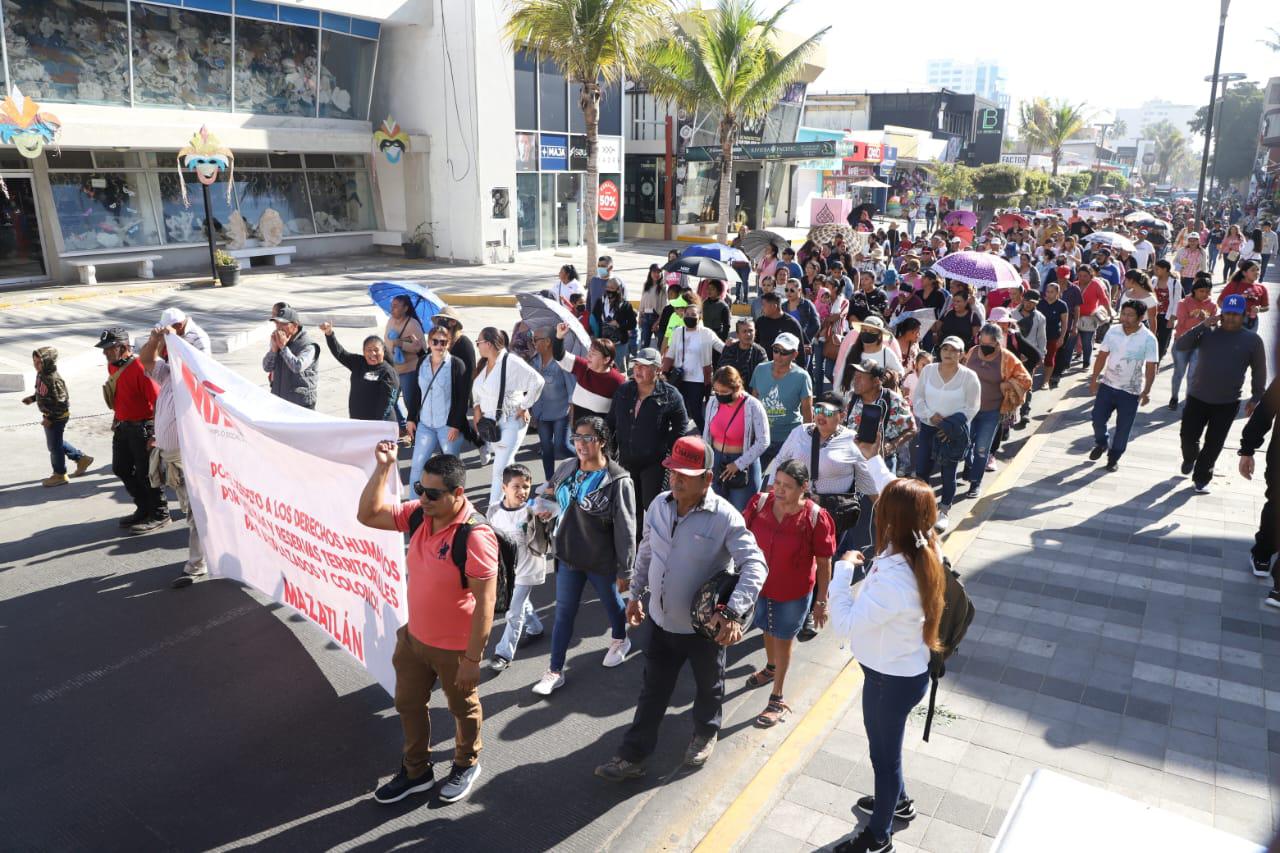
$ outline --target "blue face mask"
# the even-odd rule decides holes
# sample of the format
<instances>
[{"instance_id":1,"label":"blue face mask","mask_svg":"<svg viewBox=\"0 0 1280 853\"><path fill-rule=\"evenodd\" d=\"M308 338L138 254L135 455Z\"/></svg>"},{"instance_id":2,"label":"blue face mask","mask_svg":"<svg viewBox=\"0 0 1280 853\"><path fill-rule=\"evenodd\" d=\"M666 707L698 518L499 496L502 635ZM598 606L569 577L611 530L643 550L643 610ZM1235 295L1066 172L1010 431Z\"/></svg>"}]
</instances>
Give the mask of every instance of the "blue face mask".
<instances>
[{"instance_id":1,"label":"blue face mask","mask_svg":"<svg viewBox=\"0 0 1280 853\"><path fill-rule=\"evenodd\" d=\"M597 267L597 277L604 278L608 276L608 268L604 267Z\"/></svg>"}]
</instances>

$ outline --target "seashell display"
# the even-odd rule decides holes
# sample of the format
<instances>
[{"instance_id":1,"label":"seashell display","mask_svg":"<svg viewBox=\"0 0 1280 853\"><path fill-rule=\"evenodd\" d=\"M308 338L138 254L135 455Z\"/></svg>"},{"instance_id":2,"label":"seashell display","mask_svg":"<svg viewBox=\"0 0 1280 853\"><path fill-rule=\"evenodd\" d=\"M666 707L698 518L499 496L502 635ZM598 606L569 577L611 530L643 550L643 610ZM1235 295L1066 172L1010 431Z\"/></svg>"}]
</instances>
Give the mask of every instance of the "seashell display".
<instances>
[{"instance_id":1,"label":"seashell display","mask_svg":"<svg viewBox=\"0 0 1280 853\"><path fill-rule=\"evenodd\" d=\"M235 249L243 248L249 235L249 228L241 213L237 211L231 214L227 221L224 231L228 248Z\"/></svg>"},{"instance_id":2,"label":"seashell display","mask_svg":"<svg viewBox=\"0 0 1280 853\"><path fill-rule=\"evenodd\" d=\"M284 223L278 212L271 208L267 208L260 217L257 228L264 246L271 247L278 246L282 241L285 231Z\"/></svg>"},{"instance_id":3,"label":"seashell display","mask_svg":"<svg viewBox=\"0 0 1280 853\"><path fill-rule=\"evenodd\" d=\"M183 211L165 218L167 235L170 242L185 243L194 242L200 234L200 229L196 226L194 213L187 211Z\"/></svg>"}]
</instances>

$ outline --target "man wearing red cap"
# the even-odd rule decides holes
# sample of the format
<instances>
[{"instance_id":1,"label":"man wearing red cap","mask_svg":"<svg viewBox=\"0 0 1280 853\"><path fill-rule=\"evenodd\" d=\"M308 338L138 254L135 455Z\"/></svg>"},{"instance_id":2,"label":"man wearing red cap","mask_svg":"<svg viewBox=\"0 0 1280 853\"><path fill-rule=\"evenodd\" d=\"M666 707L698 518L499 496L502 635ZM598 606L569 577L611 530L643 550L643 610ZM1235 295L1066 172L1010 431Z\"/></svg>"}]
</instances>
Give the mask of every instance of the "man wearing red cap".
<instances>
[{"instance_id":1,"label":"man wearing red cap","mask_svg":"<svg viewBox=\"0 0 1280 853\"><path fill-rule=\"evenodd\" d=\"M644 622L646 611L640 597L650 591L651 622L642 689L633 721L617 754L594 773L613 782L644 776L644 761L655 747L659 730L682 667L688 661L697 687L693 708L695 734L685 754L686 765L703 766L714 748L721 723L726 647L741 639L745 617L754 606L768 571L762 552L734 506L711 490L713 451L696 435L678 438L663 465L670 471L670 491L659 493L646 512L643 533L631 581L627 618L632 627ZM736 585L724 609L710 618L710 627L717 632L714 641L695 632L691 616L694 600L703 584L732 567L737 575Z\"/></svg>"}]
</instances>

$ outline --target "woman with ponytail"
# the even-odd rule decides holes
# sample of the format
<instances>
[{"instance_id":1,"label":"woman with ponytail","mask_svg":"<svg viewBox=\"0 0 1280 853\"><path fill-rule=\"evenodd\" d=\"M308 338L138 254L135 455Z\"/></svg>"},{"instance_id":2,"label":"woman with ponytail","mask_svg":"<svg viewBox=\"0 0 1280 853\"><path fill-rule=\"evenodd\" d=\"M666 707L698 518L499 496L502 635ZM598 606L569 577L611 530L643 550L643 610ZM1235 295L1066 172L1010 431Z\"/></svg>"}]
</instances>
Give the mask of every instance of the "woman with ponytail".
<instances>
[{"instance_id":1,"label":"woman with ponytail","mask_svg":"<svg viewBox=\"0 0 1280 853\"><path fill-rule=\"evenodd\" d=\"M939 543L934 529L938 511L932 489L920 480L895 479L881 491L875 507L876 541L882 548L867 569L865 579L853 586L854 572L864 560L858 552L846 552L835 568L830 595L832 626L847 642L864 673L862 710L875 782L874 795L861 797L856 806L871 816L861 832L836 846L837 853L888 853L894 849L891 840L894 818L908 822L917 814L903 784L902 747L907 716L926 694L931 650L942 650L938 634L944 603L945 580Z\"/></svg>"}]
</instances>

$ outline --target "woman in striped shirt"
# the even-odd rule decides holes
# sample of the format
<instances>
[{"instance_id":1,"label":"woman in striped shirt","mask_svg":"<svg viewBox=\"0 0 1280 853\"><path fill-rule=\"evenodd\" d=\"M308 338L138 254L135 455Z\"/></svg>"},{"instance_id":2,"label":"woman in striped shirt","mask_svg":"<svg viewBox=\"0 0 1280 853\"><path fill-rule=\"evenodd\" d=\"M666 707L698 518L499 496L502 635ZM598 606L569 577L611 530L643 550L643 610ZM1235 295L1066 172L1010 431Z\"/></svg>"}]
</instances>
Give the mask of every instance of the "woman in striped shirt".
<instances>
[{"instance_id":1,"label":"woman in striped shirt","mask_svg":"<svg viewBox=\"0 0 1280 853\"><path fill-rule=\"evenodd\" d=\"M626 381L626 377L614 368L615 348L612 342L602 338L593 339L586 358L563 351L563 341L569 330L568 324L562 323L556 328L557 344L557 361L563 370L572 374L577 383L571 395L572 412L571 423L577 423L580 418L594 415L603 418L609 413L615 391Z\"/></svg>"}]
</instances>

